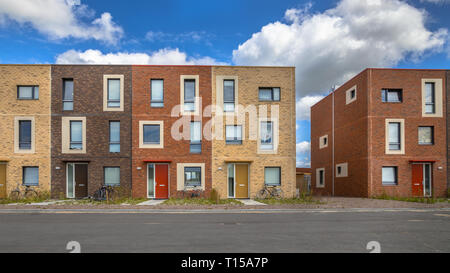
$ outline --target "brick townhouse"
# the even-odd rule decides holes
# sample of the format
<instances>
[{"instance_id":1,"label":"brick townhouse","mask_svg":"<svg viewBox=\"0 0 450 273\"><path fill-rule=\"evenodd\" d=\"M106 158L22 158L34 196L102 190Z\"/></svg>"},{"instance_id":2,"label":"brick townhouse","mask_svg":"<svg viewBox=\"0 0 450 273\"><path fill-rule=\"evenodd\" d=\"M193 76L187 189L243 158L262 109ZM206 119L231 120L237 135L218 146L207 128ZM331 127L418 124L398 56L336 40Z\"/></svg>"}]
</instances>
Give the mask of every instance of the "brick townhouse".
<instances>
[{"instance_id":1,"label":"brick townhouse","mask_svg":"<svg viewBox=\"0 0 450 273\"><path fill-rule=\"evenodd\" d=\"M448 72L444 70L371 69L366 69L326 97L311 108L312 189L315 194L360 197L371 197L383 195L409 197L441 197L447 194L447 158L447 112L446 94L448 90Z\"/></svg>"},{"instance_id":2,"label":"brick townhouse","mask_svg":"<svg viewBox=\"0 0 450 273\"><path fill-rule=\"evenodd\" d=\"M52 142L51 156L52 176L52 195L56 197L81 198L91 195L103 185L119 186L125 191L131 192L131 92L132 82L131 66L75 65L52 65L52 100L51 104L52 114L51 128Z\"/></svg>"},{"instance_id":3,"label":"brick townhouse","mask_svg":"<svg viewBox=\"0 0 450 273\"><path fill-rule=\"evenodd\" d=\"M212 174L213 188L217 189L222 198L255 198L258 192L266 186L280 186L285 197L291 197L295 196L296 180L296 167L295 74L295 67L212 67L212 100L217 109L213 113L214 122L213 131L214 135L212 143Z\"/></svg>"},{"instance_id":4,"label":"brick townhouse","mask_svg":"<svg viewBox=\"0 0 450 273\"><path fill-rule=\"evenodd\" d=\"M45 192L50 192L50 124L51 84L50 65L0 65L0 134L2 139L0 143L0 198L5 198L9 193L17 188L23 191L26 186L32 187L38 191Z\"/></svg>"},{"instance_id":5,"label":"brick townhouse","mask_svg":"<svg viewBox=\"0 0 450 273\"><path fill-rule=\"evenodd\" d=\"M211 105L211 66L133 66L132 71L133 75L132 148L133 165L132 163L133 191L133 197L163 199L187 196L194 193L205 197L211 190L212 186L211 171L211 141L204 137L203 128L207 126L212 115L204 115L205 109Z\"/></svg>"}]
</instances>

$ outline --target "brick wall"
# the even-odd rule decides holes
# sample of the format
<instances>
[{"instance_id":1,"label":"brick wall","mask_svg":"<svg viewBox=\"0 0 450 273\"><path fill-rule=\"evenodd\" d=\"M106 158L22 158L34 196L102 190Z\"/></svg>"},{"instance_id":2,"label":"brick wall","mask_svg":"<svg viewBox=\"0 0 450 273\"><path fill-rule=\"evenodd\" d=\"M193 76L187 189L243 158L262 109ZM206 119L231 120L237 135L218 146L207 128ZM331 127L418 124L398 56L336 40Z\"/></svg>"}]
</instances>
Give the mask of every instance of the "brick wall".
<instances>
[{"instance_id":1,"label":"brick wall","mask_svg":"<svg viewBox=\"0 0 450 273\"><path fill-rule=\"evenodd\" d=\"M199 75L199 94L202 99L202 110L211 104L211 67L201 66L133 66L132 70L133 74L133 119L132 124L133 138L132 142L133 154L132 174L133 178L133 197L147 198L147 160L156 162L169 161L169 197L176 197L178 193L177 188L177 163L205 163L205 195L208 195L211 189L211 142L203 138L202 141L202 150L201 154L190 154L190 140L176 140L172 138L171 133L172 127L179 117L171 117L172 108L180 104L180 75ZM164 121L164 149L143 149L139 148L139 121ZM150 79L164 79L164 108L150 108ZM196 117L201 119L203 127L208 124L210 117ZM190 120L195 120L193 116Z\"/></svg>"},{"instance_id":2,"label":"brick wall","mask_svg":"<svg viewBox=\"0 0 450 273\"><path fill-rule=\"evenodd\" d=\"M123 188L131 192L131 80L131 66L56 65L52 67L52 195L56 197L66 194L66 162L88 162L88 191L91 195L102 186L104 180L103 167L120 167L120 183ZM61 150L62 144L61 133L62 117L86 117L86 139L87 149L86 154L63 154ZM124 112L103 112L103 75L112 75L124 75ZM63 81L66 77L74 80L74 111L62 111L62 95ZM121 131L121 153L109 153L109 121L120 121Z\"/></svg>"},{"instance_id":3,"label":"brick wall","mask_svg":"<svg viewBox=\"0 0 450 273\"><path fill-rule=\"evenodd\" d=\"M50 65L0 65L0 130L2 138L0 142L0 162L7 162L7 195L18 186L22 186L22 166L35 166L39 167L39 186L35 190L44 191L50 191L50 99L51 95L50 84ZM31 117L35 118L35 153L31 154L26 154L14 153L14 118L22 116ZM17 85L39 85L39 100L17 100Z\"/></svg>"}]
</instances>

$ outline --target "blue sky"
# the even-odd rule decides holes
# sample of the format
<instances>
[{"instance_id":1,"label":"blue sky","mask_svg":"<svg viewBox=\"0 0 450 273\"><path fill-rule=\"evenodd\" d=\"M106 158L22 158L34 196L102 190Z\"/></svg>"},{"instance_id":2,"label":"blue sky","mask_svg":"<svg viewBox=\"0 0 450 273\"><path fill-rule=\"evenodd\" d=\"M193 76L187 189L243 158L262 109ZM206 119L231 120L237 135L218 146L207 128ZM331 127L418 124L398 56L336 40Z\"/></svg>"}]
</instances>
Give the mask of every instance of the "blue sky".
<instances>
[{"instance_id":1,"label":"blue sky","mask_svg":"<svg viewBox=\"0 0 450 273\"><path fill-rule=\"evenodd\" d=\"M389 0L363 0L303 1L297 0L271 1L267 0L187 1L154 0L150 1L58 0L0 0L0 63L107 63L148 64L219 64L242 65L292 65L297 67L297 165L306 167L310 159L309 152L310 133L309 107L320 99L334 85L338 86L366 67L433 68L450 69L450 55L449 35L450 23L450 0L417 0L411 1Z\"/></svg>"}]
</instances>

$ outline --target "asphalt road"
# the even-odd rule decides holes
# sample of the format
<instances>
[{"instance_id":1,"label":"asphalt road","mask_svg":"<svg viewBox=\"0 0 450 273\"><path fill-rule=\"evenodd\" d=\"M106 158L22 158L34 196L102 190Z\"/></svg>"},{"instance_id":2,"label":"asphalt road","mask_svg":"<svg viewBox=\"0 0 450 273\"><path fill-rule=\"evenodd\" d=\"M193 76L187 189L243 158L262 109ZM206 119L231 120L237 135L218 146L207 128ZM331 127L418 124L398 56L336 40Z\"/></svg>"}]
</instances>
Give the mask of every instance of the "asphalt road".
<instances>
[{"instance_id":1,"label":"asphalt road","mask_svg":"<svg viewBox=\"0 0 450 273\"><path fill-rule=\"evenodd\" d=\"M364 212L334 211L282 213L209 213L191 214L177 213L165 214L161 213L139 214L134 213L102 214L61 213L55 214L0 214L0 252L68 252L65 247L70 240L80 242L82 252L187 252L191 253L206 252L232 253L277 252L354 252L367 253L366 246L369 241L378 241L381 246L381 252L450 252L450 211L402 211Z\"/></svg>"}]
</instances>

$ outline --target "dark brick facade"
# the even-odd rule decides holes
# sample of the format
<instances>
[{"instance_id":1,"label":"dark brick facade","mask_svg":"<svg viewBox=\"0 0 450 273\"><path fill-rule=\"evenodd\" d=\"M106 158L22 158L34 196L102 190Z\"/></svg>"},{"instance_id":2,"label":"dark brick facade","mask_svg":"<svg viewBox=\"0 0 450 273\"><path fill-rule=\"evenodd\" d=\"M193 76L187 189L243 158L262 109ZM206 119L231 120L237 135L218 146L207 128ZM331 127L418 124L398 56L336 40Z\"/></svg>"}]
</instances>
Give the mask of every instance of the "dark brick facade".
<instances>
[{"instance_id":1,"label":"dark brick facade","mask_svg":"<svg viewBox=\"0 0 450 273\"><path fill-rule=\"evenodd\" d=\"M348 177L334 177L334 196L358 196L367 197L385 194L393 196L412 196L412 165L410 161L419 160L434 162L432 166L432 184L433 196L445 196L447 188L447 145L445 87L447 85L445 71L441 70L408 70L386 69L367 69L345 84L334 92L334 126L335 130L334 141L334 167L333 163L332 105L333 93L312 107L311 120L311 135L312 167L313 171L312 184L313 191L318 194L333 195L333 174L336 164L348 162ZM443 79L443 117L422 117L422 79ZM385 154L385 119L404 119L405 127L405 154L399 155ZM381 170L383 166L398 166L398 186L384 186L381 182ZM398 88L403 90L403 103L382 103L381 90L385 88ZM434 126L434 145L426 146L418 145L418 126ZM325 188L316 188L316 168L326 168ZM357 101L346 105L346 91L357 85ZM319 137L329 134L330 143L327 148L319 149Z\"/></svg>"},{"instance_id":2,"label":"dark brick facade","mask_svg":"<svg viewBox=\"0 0 450 273\"><path fill-rule=\"evenodd\" d=\"M111 65L105 66L83 65L52 65L52 119L51 123L52 141L52 196L57 197L66 196L66 163L71 162L83 162L88 163L88 193L92 194L103 185L104 178L103 167L120 167L120 184L126 190L131 191L131 94L132 83L131 66L115 66ZM62 130L62 117L86 117L86 154L63 154L61 134ZM103 81L104 75L124 75L124 111L118 112L103 112ZM62 111L62 97L63 79L74 79L74 111ZM121 131L121 145L120 153L109 153L109 121L120 121Z\"/></svg>"},{"instance_id":3,"label":"dark brick facade","mask_svg":"<svg viewBox=\"0 0 450 273\"><path fill-rule=\"evenodd\" d=\"M211 104L211 67L205 66L133 66L132 70L133 78L133 98L132 129L133 133L132 146L133 151L132 156L133 197L147 198L147 161L158 162L169 162L169 198L179 196L179 192L177 192L177 163L205 163L205 195L207 195L211 189L211 164L212 150L211 141L206 140L203 136L202 143L202 150L201 154L190 154L190 140L174 140L171 135L172 125L180 118L171 116L172 109L176 106L180 104L180 75L199 75L199 94L202 100L202 108L204 109ZM139 121L164 121L164 147L161 149L143 149L139 148ZM150 107L150 83L151 79L164 79L164 108L154 108ZM208 124L210 117L200 117L203 127ZM189 118L194 121L194 116Z\"/></svg>"}]
</instances>

